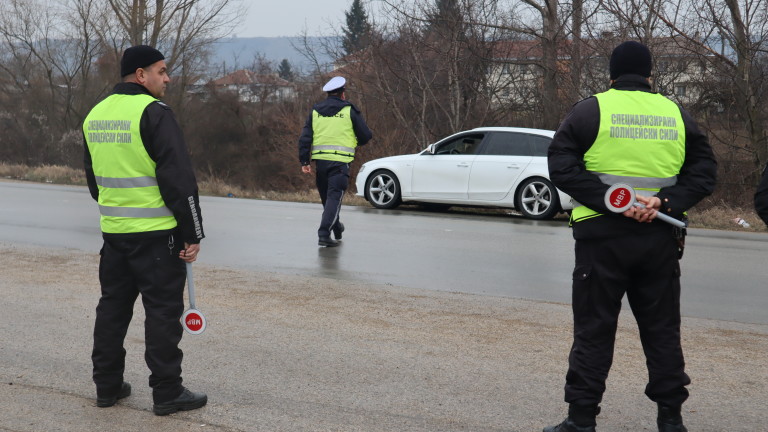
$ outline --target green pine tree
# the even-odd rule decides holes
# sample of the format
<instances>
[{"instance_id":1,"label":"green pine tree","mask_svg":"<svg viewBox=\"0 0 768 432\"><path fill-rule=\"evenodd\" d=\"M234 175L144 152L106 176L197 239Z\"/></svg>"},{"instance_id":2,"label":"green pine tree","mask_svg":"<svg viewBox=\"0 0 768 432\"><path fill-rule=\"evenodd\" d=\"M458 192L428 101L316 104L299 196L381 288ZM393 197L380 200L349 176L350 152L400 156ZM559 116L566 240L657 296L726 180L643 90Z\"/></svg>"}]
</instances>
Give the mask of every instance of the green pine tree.
<instances>
[{"instance_id":1,"label":"green pine tree","mask_svg":"<svg viewBox=\"0 0 768 432\"><path fill-rule=\"evenodd\" d=\"M430 28L452 28L457 25L463 27L464 25L462 13L457 0L435 0L433 12L429 14Z\"/></svg>"},{"instance_id":2,"label":"green pine tree","mask_svg":"<svg viewBox=\"0 0 768 432\"><path fill-rule=\"evenodd\" d=\"M372 27L369 21L368 15L362 5L361 0L353 0L352 4L349 11L345 12L346 20L346 26L343 30L342 46L346 55L351 54L364 48L368 45Z\"/></svg>"},{"instance_id":3,"label":"green pine tree","mask_svg":"<svg viewBox=\"0 0 768 432\"><path fill-rule=\"evenodd\" d=\"M288 81L293 81L295 78L295 76L290 63L287 59L283 59L279 65L277 71L279 77Z\"/></svg>"}]
</instances>

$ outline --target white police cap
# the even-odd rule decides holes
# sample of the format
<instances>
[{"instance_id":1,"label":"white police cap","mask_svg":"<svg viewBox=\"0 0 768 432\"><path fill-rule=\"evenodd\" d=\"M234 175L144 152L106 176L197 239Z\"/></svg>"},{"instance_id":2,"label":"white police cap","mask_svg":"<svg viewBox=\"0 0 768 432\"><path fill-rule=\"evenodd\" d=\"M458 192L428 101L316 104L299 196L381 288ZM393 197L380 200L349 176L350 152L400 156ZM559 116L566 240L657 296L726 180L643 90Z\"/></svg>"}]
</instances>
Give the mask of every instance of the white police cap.
<instances>
[{"instance_id":1,"label":"white police cap","mask_svg":"<svg viewBox=\"0 0 768 432\"><path fill-rule=\"evenodd\" d=\"M346 82L345 78L338 76L332 78L324 85L322 90L326 92L330 92L336 90L345 86Z\"/></svg>"}]
</instances>

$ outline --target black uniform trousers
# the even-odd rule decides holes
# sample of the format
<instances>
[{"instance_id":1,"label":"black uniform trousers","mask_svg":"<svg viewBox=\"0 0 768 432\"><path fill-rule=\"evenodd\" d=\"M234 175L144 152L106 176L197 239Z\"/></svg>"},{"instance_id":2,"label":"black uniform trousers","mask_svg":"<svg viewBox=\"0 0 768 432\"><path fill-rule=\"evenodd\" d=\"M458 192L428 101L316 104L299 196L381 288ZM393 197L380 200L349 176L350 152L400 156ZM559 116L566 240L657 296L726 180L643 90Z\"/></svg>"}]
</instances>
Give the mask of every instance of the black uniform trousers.
<instances>
[{"instance_id":1,"label":"black uniform trousers","mask_svg":"<svg viewBox=\"0 0 768 432\"><path fill-rule=\"evenodd\" d=\"M612 363L617 325L622 299L625 293L637 323L642 346L645 354L649 378L645 393L652 401L674 407L679 406L687 399L690 380L685 372L680 333L680 275L677 243L670 231L663 230L650 230L646 233L615 238L576 241L575 249L576 261L573 277L574 342L569 357L569 369L566 377L565 402L578 405L593 405L601 402L607 376Z\"/></svg>"},{"instance_id":2,"label":"black uniform trousers","mask_svg":"<svg viewBox=\"0 0 768 432\"><path fill-rule=\"evenodd\" d=\"M333 229L339 223L339 215L344 194L348 187L349 179L349 164L344 162L332 161L316 159L316 184L323 206L323 211L320 225L318 232L318 237L328 237Z\"/></svg>"},{"instance_id":3,"label":"black uniform trousers","mask_svg":"<svg viewBox=\"0 0 768 432\"><path fill-rule=\"evenodd\" d=\"M146 316L145 325L145 360L151 372L149 383L153 390L153 403L163 403L178 397L182 391L181 365L183 354L178 347L183 331L180 321L184 306L183 299L186 270L185 264L178 256L183 244L180 240L172 241L173 236L166 235L160 237L126 240L105 239L101 254L99 273L102 294L97 307L92 358L93 364L93 377L99 397L108 397L117 394L123 381L126 353L123 344L132 317L135 300L141 294Z\"/></svg>"}]
</instances>

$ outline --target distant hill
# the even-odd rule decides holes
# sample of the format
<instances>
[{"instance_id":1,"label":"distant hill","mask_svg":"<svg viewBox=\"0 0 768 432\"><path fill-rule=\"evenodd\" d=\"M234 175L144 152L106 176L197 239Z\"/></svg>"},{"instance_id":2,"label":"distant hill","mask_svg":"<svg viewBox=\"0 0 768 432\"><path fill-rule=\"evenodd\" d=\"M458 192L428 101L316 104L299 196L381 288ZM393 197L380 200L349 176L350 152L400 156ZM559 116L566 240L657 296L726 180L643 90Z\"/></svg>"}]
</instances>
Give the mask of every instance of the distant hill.
<instances>
[{"instance_id":1,"label":"distant hill","mask_svg":"<svg viewBox=\"0 0 768 432\"><path fill-rule=\"evenodd\" d=\"M310 71L314 65L291 45L301 46L303 40L298 37L256 37L242 38L234 37L220 40L214 44L211 61L213 65L226 64L227 69L247 67L251 65L254 59L259 53L277 65L284 59L288 60L294 70L304 72ZM320 48L322 42L334 39L327 37L310 37L309 40L316 49L316 54L320 63L330 64L334 59L324 54Z\"/></svg>"}]
</instances>

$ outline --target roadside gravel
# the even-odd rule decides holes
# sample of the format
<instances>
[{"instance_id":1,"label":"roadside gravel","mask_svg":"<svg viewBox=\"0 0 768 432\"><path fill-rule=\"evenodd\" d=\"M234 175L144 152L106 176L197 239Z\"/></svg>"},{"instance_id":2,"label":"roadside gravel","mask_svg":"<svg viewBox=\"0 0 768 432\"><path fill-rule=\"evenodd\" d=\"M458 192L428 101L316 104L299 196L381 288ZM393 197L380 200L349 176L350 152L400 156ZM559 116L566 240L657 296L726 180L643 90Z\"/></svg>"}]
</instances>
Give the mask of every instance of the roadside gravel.
<instances>
[{"instance_id":1,"label":"roadside gravel","mask_svg":"<svg viewBox=\"0 0 768 432\"><path fill-rule=\"evenodd\" d=\"M184 381L192 390L208 392L209 406L199 410L162 417L153 416L143 353L143 312L139 301L125 344L128 352L126 378L133 386L133 394L113 408L101 409L94 407L95 390L90 379L90 353L94 312L99 293L97 277L98 255L71 250L51 250L0 244L0 323L0 430L7 431L444 431L536 431L565 417L562 389L571 339L570 305L485 296L427 291L273 273L259 273L207 266L204 260L196 265L197 306L208 318L208 329L200 336L184 335ZM691 432L766 431L764 412L768 405L768 326L684 318L683 336L692 396L684 407L685 422ZM645 363L631 312L625 311L620 322L614 363L598 424L598 431L655 431L655 407L643 394L646 377Z\"/></svg>"}]
</instances>

